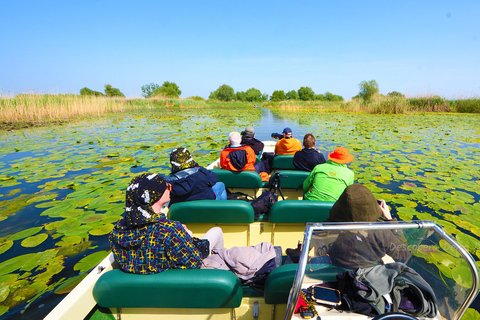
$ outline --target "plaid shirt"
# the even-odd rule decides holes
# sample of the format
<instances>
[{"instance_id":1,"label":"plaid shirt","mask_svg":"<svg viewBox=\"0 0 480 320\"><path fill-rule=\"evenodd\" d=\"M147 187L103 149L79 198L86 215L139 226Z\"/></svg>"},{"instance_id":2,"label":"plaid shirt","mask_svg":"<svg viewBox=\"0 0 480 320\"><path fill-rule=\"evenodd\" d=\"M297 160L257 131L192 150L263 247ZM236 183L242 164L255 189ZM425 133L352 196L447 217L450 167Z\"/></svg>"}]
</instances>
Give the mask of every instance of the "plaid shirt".
<instances>
[{"instance_id":1,"label":"plaid shirt","mask_svg":"<svg viewBox=\"0 0 480 320\"><path fill-rule=\"evenodd\" d=\"M168 220L164 215L160 215L153 223L130 229L125 227L122 219L117 222L109 238L111 246L115 259L123 271L139 274L149 274L158 273L168 269L194 269L200 267L202 261L200 253L194 246L191 237L186 232L180 222Z\"/></svg>"}]
</instances>

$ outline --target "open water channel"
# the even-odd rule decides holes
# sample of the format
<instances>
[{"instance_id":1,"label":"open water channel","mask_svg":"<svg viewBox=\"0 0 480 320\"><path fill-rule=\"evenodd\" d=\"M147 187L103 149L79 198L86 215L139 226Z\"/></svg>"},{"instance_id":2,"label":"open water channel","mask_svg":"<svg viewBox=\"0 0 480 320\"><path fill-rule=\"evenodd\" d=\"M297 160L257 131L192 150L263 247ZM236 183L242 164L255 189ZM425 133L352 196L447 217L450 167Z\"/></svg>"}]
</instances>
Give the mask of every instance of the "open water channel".
<instances>
[{"instance_id":1,"label":"open water channel","mask_svg":"<svg viewBox=\"0 0 480 320\"><path fill-rule=\"evenodd\" d=\"M393 215L403 220L420 219L434 219L452 234L479 260L480 253L480 115L448 114L386 115L367 115L296 110L273 111L256 108L187 109L170 108L159 110L116 114L55 127L19 130L1 133L0 148L0 319L39 319L46 315L85 274L106 255L109 248L108 234L123 212L124 191L133 177L140 172L148 171L169 174L169 152L176 147L187 147L200 165L205 166L218 157L222 148L227 144L227 134L231 131L241 131L247 126L254 126L259 140L270 140L271 132L280 132L287 126L293 129L294 137L302 140L304 134L313 133L317 139L317 148L326 155L338 146L346 146L355 157L349 167L355 171L355 181L364 184L379 198L385 199L392 209ZM455 266L449 266L442 271L447 276ZM474 307L480 310L478 302Z\"/></svg>"}]
</instances>

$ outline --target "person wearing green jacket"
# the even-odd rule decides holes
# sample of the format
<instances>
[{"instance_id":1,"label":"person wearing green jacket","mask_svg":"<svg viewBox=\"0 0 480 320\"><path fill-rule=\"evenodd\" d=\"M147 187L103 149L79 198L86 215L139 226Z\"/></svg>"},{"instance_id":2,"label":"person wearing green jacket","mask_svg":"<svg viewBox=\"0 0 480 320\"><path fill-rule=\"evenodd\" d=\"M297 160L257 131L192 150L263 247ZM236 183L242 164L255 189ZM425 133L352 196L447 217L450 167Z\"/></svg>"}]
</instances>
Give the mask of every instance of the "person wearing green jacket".
<instances>
[{"instance_id":1,"label":"person wearing green jacket","mask_svg":"<svg viewBox=\"0 0 480 320\"><path fill-rule=\"evenodd\" d=\"M305 192L304 197L305 200L327 201L337 201L341 194L342 194L346 187L354 183L354 172L347 167L347 164L353 160L353 156L349 153L347 148L342 147L338 147L333 152L328 155L328 162L315 166L309 175L305 180L303 184L303 188Z\"/></svg>"}]
</instances>

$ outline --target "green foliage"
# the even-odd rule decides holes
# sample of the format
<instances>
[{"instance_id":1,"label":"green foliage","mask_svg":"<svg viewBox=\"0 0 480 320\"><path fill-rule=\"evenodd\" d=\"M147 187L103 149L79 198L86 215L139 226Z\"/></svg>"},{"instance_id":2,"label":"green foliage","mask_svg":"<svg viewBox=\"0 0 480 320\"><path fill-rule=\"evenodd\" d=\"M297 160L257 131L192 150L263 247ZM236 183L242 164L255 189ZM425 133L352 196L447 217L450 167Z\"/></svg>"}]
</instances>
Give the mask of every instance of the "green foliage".
<instances>
[{"instance_id":1,"label":"green foliage","mask_svg":"<svg viewBox=\"0 0 480 320\"><path fill-rule=\"evenodd\" d=\"M411 98L407 100L410 105L410 109L416 111L440 112L450 112L450 105L445 99L438 96L430 97Z\"/></svg>"},{"instance_id":2,"label":"green foliage","mask_svg":"<svg viewBox=\"0 0 480 320\"><path fill-rule=\"evenodd\" d=\"M378 84L375 80L371 80L369 81L363 81L359 84L359 88L360 90L359 95L364 101L368 101L376 94L378 94L379 90Z\"/></svg>"},{"instance_id":3,"label":"green foliage","mask_svg":"<svg viewBox=\"0 0 480 320\"><path fill-rule=\"evenodd\" d=\"M292 90L286 93L286 95L288 100L298 100L299 98L297 91L293 90Z\"/></svg>"},{"instance_id":4,"label":"green foliage","mask_svg":"<svg viewBox=\"0 0 480 320\"><path fill-rule=\"evenodd\" d=\"M315 96L315 100L320 101L326 101L325 96L322 94L316 94Z\"/></svg>"},{"instance_id":5,"label":"green foliage","mask_svg":"<svg viewBox=\"0 0 480 320\"><path fill-rule=\"evenodd\" d=\"M275 90L272 94L270 100L273 101L280 101L287 100L287 97L284 91L282 90Z\"/></svg>"},{"instance_id":6,"label":"green foliage","mask_svg":"<svg viewBox=\"0 0 480 320\"><path fill-rule=\"evenodd\" d=\"M181 91L176 83L172 82L165 81L161 87L155 90L153 94L157 96L157 95L160 96L173 98L177 98L181 95Z\"/></svg>"},{"instance_id":7,"label":"green foliage","mask_svg":"<svg viewBox=\"0 0 480 320\"><path fill-rule=\"evenodd\" d=\"M246 92L242 91L237 91L235 97L236 95L235 100L238 101L247 101L247 99Z\"/></svg>"},{"instance_id":8,"label":"green foliage","mask_svg":"<svg viewBox=\"0 0 480 320\"><path fill-rule=\"evenodd\" d=\"M230 101L234 100L236 96L235 96L233 88L225 84L223 84L216 90L210 93L209 98L210 99L214 99L222 101Z\"/></svg>"},{"instance_id":9,"label":"green foliage","mask_svg":"<svg viewBox=\"0 0 480 320\"><path fill-rule=\"evenodd\" d=\"M108 97L112 97L116 96L120 97L124 97L126 96L122 93L120 91L118 88L113 88L110 84L106 84L105 87L105 95Z\"/></svg>"},{"instance_id":10,"label":"green foliage","mask_svg":"<svg viewBox=\"0 0 480 320\"><path fill-rule=\"evenodd\" d=\"M387 94L388 96L394 98L392 97L405 98L405 97L402 93L395 91L393 91Z\"/></svg>"},{"instance_id":11,"label":"green foliage","mask_svg":"<svg viewBox=\"0 0 480 320\"><path fill-rule=\"evenodd\" d=\"M85 87L80 90L80 95L98 96L104 96L104 94L100 92L96 91L94 91L86 87Z\"/></svg>"},{"instance_id":12,"label":"green foliage","mask_svg":"<svg viewBox=\"0 0 480 320\"><path fill-rule=\"evenodd\" d=\"M333 94L327 91L324 95L324 100L327 101L344 101L344 98L342 96Z\"/></svg>"},{"instance_id":13,"label":"green foliage","mask_svg":"<svg viewBox=\"0 0 480 320\"><path fill-rule=\"evenodd\" d=\"M263 96L260 90L259 90L255 88L251 88L246 91L246 100L250 102L258 102L263 101Z\"/></svg>"},{"instance_id":14,"label":"green foliage","mask_svg":"<svg viewBox=\"0 0 480 320\"><path fill-rule=\"evenodd\" d=\"M152 97L154 95L154 91L160 88L159 84L151 83L149 84L147 84L141 87L142 92L142 96L143 96L146 98Z\"/></svg>"},{"instance_id":15,"label":"green foliage","mask_svg":"<svg viewBox=\"0 0 480 320\"><path fill-rule=\"evenodd\" d=\"M457 112L466 113L480 113L480 99L466 99L462 100L458 100L448 102L454 107L455 107Z\"/></svg>"},{"instance_id":16,"label":"green foliage","mask_svg":"<svg viewBox=\"0 0 480 320\"><path fill-rule=\"evenodd\" d=\"M192 100L197 101L206 101L203 97L197 96L193 96L186 98Z\"/></svg>"},{"instance_id":17,"label":"green foliage","mask_svg":"<svg viewBox=\"0 0 480 320\"><path fill-rule=\"evenodd\" d=\"M315 94L313 90L310 87L306 86L308 87L301 87L298 91L298 95L299 99L304 101L311 100L315 100Z\"/></svg>"}]
</instances>

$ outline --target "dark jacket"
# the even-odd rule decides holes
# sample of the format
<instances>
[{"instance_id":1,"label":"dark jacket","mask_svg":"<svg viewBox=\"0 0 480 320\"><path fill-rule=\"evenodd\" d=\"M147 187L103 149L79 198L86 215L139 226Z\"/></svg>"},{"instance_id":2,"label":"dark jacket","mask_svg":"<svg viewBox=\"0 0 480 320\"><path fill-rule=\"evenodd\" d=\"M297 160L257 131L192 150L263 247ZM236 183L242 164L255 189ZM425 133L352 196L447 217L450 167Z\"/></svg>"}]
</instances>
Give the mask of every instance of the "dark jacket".
<instances>
[{"instance_id":1,"label":"dark jacket","mask_svg":"<svg viewBox=\"0 0 480 320\"><path fill-rule=\"evenodd\" d=\"M243 145L247 145L251 147L254 151L256 155L259 155L260 153L264 148L264 143L255 138L245 137L243 137L241 143Z\"/></svg>"},{"instance_id":2,"label":"dark jacket","mask_svg":"<svg viewBox=\"0 0 480 320\"><path fill-rule=\"evenodd\" d=\"M307 171L311 172L316 165L325 163L326 161L323 154L312 148L304 148L304 149L295 153L293 160L294 167L298 170Z\"/></svg>"},{"instance_id":3,"label":"dark jacket","mask_svg":"<svg viewBox=\"0 0 480 320\"><path fill-rule=\"evenodd\" d=\"M170 205L178 202L208 199L212 200L217 199L211 187L218 181L218 176L213 172L202 167L198 166L199 167L185 169L171 174L166 177L167 182L172 183L172 188L170 196Z\"/></svg>"}]
</instances>

